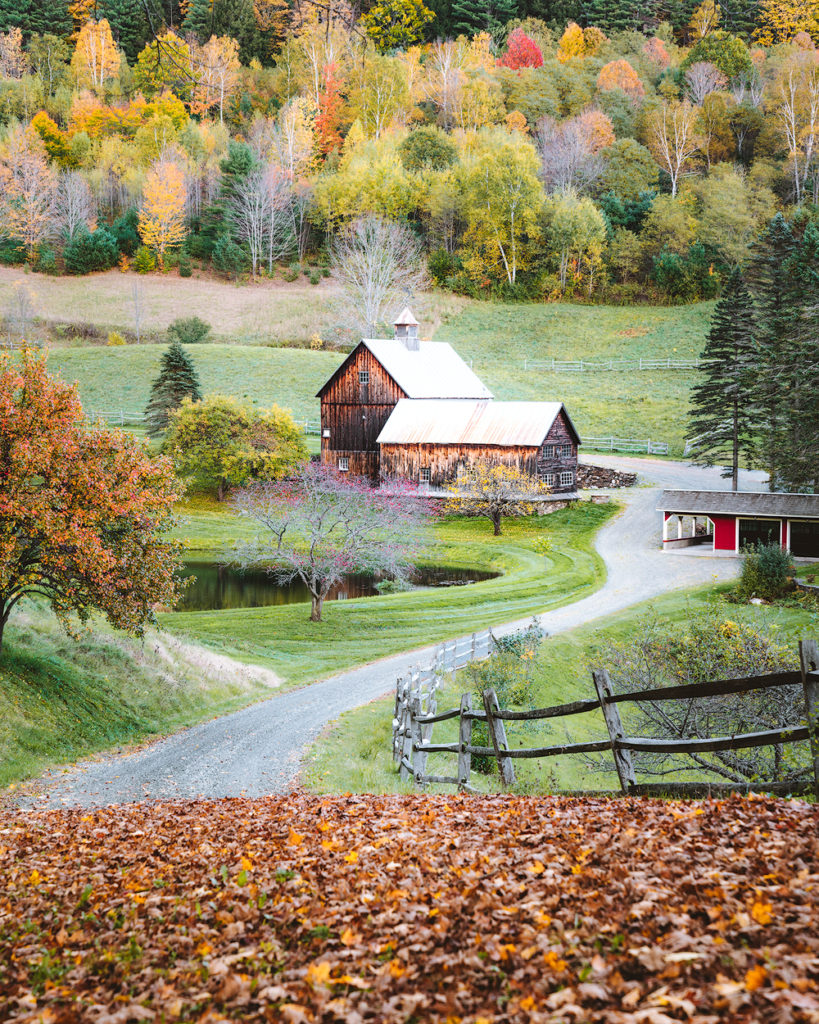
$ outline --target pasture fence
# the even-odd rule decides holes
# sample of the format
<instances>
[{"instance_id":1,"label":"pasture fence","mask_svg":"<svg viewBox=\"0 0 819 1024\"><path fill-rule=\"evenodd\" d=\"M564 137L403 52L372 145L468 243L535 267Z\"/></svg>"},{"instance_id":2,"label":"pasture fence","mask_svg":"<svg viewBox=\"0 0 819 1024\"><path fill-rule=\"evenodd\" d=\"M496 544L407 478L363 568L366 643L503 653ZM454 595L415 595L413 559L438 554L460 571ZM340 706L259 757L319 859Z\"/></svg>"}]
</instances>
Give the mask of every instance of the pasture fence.
<instances>
[{"instance_id":1,"label":"pasture fence","mask_svg":"<svg viewBox=\"0 0 819 1024\"><path fill-rule=\"evenodd\" d=\"M664 455L669 454L669 446L668 442L654 440L650 438L645 439L627 438L621 438L612 436L604 437L594 437L584 436L581 440L582 445L586 448L602 451L614 451L634 453L659 454Z\"/></svg>"},{"instance_id":2,"label":"pasture fence","mask_svg":"<svg viewBox=\"0 0 819 1024\"><path fill-rule=\"evenodd\" d=\"M132 426L143 425L145 421L145 416L144 411L139 411L119 409L113 409L111 410L85 410L86 417L89 421L94 422L101 420L109 425L118 426Z\"/></svg>"},{"instance_id":3,"label":"pasture fence","mask_svg":"<svg viewBox=\"0 0 819 1024\"><path fill-rule=\"evenodd\" d=\"M700 367L700 358L640 358L635 359L618 359L614 358L606 360L583 359L575 360L561 360L553 358L545 360L535 360L524 358L524 371L537 370L548 372L604 372L682 370L695 370Z\"/></svg>"},{"instance_id":4,"label":"pasture fence","mask_svg":"<svg viewBox=\"0 0 819 1024\"><path fill-rule=\"evenodd\" d=\"M794 794L812 791L819 800L819 645L813 639L800 642L801 670L619 693L614 693L607 669L592 672L596 697L544 708L521 711L500 708L495 690L489 687L482 692L482 708L473 707L472 693L462 693L459 707L438 711L435 695L442 682L434 666L415 683L398 680L393 728L393 754L403 779L413 779L419 787L437 783L457 785L461 790L475 791L470 784L472 756L494 758L504 788L515 784L514 760L568 755L611 752L623 794L708 796L712 793L760 791ZM625 732L618 705L622 704L717 697L802 683L805 701L805 724L725 736L680 738L630 737ZM790 744L810 740L813 782L761 783L681 783L637 784L632 753L691 754ZM609 738L579 743L564 743L542 747L510 748L504 723L539 721L573 716L594 711L601 711ZM457 767L455 775L434 775L426 773L427 759L432 752L457 756ZM431 734L436 723L458 719L458 741L433 743ZM485 722L492 746L475 745L472 741L473 723ZM424 692L422 679L433 680Z\"/></svg>"}]
</instances>

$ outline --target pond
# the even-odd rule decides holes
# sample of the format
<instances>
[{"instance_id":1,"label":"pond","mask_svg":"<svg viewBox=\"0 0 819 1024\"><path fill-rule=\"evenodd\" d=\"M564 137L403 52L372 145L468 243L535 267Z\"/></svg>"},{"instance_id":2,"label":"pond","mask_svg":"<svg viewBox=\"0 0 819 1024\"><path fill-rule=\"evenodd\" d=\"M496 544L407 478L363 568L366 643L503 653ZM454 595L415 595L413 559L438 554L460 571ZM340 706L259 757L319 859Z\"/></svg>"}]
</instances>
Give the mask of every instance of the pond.
<instances>
[{"instance_id":1,"label":"pond","mask_svg":"<svg viewBox=\"0 0 819 1024\"><path fill-rule=\"evenodd\" d=\"M264 570L257 569L242 571L236 567L208 561L188 561L183 564L182 577L194 576L195 580L186 590L176 609L182 611L221 610L309 602L310 596L306 586L298 581L283 586L275 583ZM412 581L415 586L430 587L459 586L497 577L498 573L474 569L460 569L445 567L423 567L417 571ZM327 600L338 600L377 596L379 579L366 575L351 574L329 592Z\"/></svg>"}]
</instances>

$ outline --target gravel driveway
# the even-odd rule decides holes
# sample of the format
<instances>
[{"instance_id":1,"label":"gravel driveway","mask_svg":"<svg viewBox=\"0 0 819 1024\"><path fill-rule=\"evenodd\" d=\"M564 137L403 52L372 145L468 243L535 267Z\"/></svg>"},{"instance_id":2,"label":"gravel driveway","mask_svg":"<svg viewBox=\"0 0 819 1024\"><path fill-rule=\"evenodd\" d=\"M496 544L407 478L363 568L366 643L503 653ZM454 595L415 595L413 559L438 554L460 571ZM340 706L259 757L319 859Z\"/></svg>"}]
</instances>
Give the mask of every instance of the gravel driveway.
<instances>
[{"instance_id":1,"label":"gravel driveway","mask_svg":"<svg viewBox=\"0 0 819 1024\"><path fill-rule=\"evenodd\" d=\"M92 805L129 802L152 798L218 797L240 795L257 796L287 790L296 780L303 754L329 722L343 712L392 691L396 677L415 664L428 664L434 647L388 658L270 699L233 714L182 731L134 753L84 762L56 776L40 806ZM660 488L726 489L728 482L720 478L718 470L693 467L687 464L648 459L593 455L583 460L639 473L638 487L617 493L627 508L598 533L597 549L607 565L607 582L590 597L539 616L542 627L551 633L567 630L674 589L731 578L738 569L736 560L660 551L661 515L655 511ZM763 489L765 476L758 473L743 473L741 489ZM526 619L495 629L497 634L514 631L532 620Z\"/></svg>"}]
</instances>

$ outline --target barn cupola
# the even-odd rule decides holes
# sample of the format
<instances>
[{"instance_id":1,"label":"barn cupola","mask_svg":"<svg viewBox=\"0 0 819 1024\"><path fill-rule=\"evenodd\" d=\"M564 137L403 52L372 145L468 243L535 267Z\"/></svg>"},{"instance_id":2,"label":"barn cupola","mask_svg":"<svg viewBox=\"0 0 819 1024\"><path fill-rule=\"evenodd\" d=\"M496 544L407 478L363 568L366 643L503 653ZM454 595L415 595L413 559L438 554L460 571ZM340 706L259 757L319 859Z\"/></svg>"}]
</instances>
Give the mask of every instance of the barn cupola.
<instances>
[{"instance_id":1,"label":"barn cupola","mask_svg":"<svg viewBox=\"0 0 819 1024\"><path fill-rule=\"evenodd\" d=\"M405 307L395 322L395 339L402 341L405 346L408 350L415 351L419 351L419 324L408 307Z\"/></svg>"}]
</instances>

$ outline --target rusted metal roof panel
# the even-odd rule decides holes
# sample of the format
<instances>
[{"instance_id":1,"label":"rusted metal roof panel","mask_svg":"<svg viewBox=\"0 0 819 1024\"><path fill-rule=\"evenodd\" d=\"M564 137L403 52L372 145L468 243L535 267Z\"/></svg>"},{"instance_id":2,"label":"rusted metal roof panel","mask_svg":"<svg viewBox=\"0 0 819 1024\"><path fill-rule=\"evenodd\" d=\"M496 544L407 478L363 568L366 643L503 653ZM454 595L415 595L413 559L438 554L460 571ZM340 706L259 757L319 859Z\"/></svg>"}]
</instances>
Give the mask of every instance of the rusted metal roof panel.
<instances>
[{"instance_id":1,"label":"rusted metal roof panel","mask_svg":"<svg viewBox=\"0 0 819 1024\"><path fill-rule=\"evenodd\" d=\"M417 349L410 349L400 340L365 339L363 343L370 351L410 399L489 399L493 397L491 392L448 343L420 341Z\"/></svg>"},{"instance_id":2,"label":"rusted metal roof panel","mask_svg":"<svg viewBox=\"0 0 819 1024\"><path fill-rule=\"evenodd\" d=\"M397 404L376 440L380 444L469 444L482 445L536 447L542 443L563 407L561 403L479 401L415 400L402 399Z\"/></svg>"},{"instance_id":3,"label":"rusted metal roof panel","mask_svg":"<svg viewBox=\"0 0 819 1024\"><path fill-rule=\"evenodd\" d=\"M718 514L748 516L819 519L819 495L813 494L762 492L682 490L665 490L657 507L659 511L681 514L699 515Z\"/></svg>"}]
</instances>

